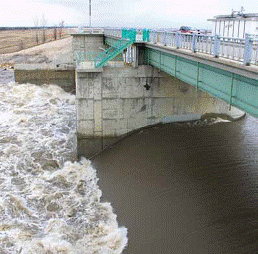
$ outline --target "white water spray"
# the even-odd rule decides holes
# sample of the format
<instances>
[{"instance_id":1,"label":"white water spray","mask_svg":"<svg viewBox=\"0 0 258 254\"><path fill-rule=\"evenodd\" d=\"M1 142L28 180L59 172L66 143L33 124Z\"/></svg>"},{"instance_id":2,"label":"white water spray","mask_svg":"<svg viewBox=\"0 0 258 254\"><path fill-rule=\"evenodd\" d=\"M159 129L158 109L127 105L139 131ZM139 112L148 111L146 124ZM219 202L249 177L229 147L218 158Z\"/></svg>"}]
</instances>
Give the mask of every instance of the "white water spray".
<instances>
[{"instance_id":1,"label":"white water spray","mask_svg":"<svg viewBox=\"0 0 258 254\"><path fill-rule=\"evenodd\" d=\"M127 243L127 229L118 227L115 215L112 210L111 204L100 202L101 192L97 184L96 170L91 165L89 160L83 159L79 162L74 162L76 158L76 129L75 96L65 92L59 87L54 85L44 86L38 86L30 84L21 84L10 83L0 85L0 219L0 253L20 253L24 254L35 253L39 254L54 253L79 253L83 254L90 253L121 253Z\"/></svg>"}]
</instances>

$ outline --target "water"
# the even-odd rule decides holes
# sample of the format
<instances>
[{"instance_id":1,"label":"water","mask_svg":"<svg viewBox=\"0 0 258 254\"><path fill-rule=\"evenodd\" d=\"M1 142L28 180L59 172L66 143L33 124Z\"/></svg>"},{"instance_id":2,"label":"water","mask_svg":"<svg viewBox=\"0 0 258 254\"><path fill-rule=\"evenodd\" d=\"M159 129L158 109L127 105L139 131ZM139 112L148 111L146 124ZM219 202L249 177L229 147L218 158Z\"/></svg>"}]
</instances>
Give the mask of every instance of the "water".
<instances>
[{"instance_id":1,"label":"water","mask_svg":"<svg viewBox=\"0 0 258 254\"><path fill-rule=\"evenodd\" d=\"M76 119L75 96L65 92L59 87L54 85L38 86L31 84L14 84L13 79L13 73L0 69L0 194L0 253L20 253L24 254L35 253L41 254L50 253L121 253L127 242L127 229L123 227L118 227L116 216L113 212L111 204L107 202L100 202L101 191L98 186L98 180L95 169L91 166L91 162L83 158L76 163Z\"/></svg>"},{"instance_id":2,"label":"water","mask_svg":"<svg viewBox=\"0 0 258 254\"><path fill-rule=\"evenodd\" d=\"M84 253L142 253L151 254L192 253L257 253L258 223L258 120L249 116L239 122L221 122L208 125L175 124L161 125L146 129L127 137L94 158L92 166L90 161L82 158L79 162L75 162L76 156L75 97L54 85L45 87L28 84L14 84L12 72L0 70L0 178L0 253Z\"/></svg>"},{"instance_id":3,"label":"water","mask_svg":"<svg viewBox=\"0 0 258 254\"><path fill-rule=\"evenodd\" d=\"M258 253L258 131L258 120L247 115L245 119L235 122L219 122L209 125L173 124L161 125L146 129L125 138L109 149L98 155L93 160L93 164L97 171L99 179L99 185L104 194L101 200L109 200L112 204L118 217L118 221L128 229L128 244L123 253L128 254L138 253L155 254L159 253L166 254L187 253L191 254L210 253Z\"/></svg>"}]
</instances>

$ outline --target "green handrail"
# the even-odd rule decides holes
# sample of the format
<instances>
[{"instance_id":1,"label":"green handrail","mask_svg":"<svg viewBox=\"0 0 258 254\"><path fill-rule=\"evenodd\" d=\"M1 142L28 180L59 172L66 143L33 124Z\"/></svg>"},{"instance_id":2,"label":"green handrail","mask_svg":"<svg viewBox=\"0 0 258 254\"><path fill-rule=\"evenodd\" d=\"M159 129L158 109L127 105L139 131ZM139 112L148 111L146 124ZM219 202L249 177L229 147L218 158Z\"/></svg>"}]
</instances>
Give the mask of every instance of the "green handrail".
<instances>
[{"instance_id":1,"label":"green handrail","mask_svg":"<svg viewBox=\"0 0 258 254\"><path fill-rule=\"evenodd\" d=\"M148 29L143 29L143 39L144 43L145 41L149 42L149 34L150 30Z\"/></svg>"},{"instance_id":2,"label":"green handrail","mask_svg":"<svg viewBox=\"0 0 258 254\"><path fill-rule=\"evenodd\" d=\"M101 53L95 58L94 63L96 68L101 67L109 61L111 60L119 54L123 52L124 50L125 49L131 45L136 41L136 29L122 29L122 38L116 43L113 46Z\"/></svg>"},{"instance_id":3,"label":"green handrail","mask_svg":"<svg viewBox=\"0 0 258 254\"><path fill-rule=\"evenodd\" d=\"M122 38L123 38L135 41L136 39L136 29L122 29Z\"/></svg>"}]
</instances>

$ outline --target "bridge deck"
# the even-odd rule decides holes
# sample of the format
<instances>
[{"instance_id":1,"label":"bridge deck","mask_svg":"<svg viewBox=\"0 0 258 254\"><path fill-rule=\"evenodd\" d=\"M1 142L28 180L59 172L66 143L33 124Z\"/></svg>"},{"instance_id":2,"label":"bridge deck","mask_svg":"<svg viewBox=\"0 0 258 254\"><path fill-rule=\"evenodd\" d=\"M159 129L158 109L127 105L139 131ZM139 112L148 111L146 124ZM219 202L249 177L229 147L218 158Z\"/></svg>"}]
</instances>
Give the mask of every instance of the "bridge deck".
<instances>
[{"instance_id":1,"label":"bridge deck","mask_svg":"<svg viewBox=\"0 0 258 254\"><path fill-rule=\"evenodd\" d=\"M144 45L145 63L152 65L169 74L176 77L189 84L196 86L196 88L206 91L215 96L228 102L230 107L231 105L243 110L252 115L258 118L258 66L253 64L248 66L244 65L241 62L222 58L216 58L211 55L198 52L195 53L188 49L182 48L178 49L171 46L166 46L161 43L145 42L138 40L135 45ZM106 43L111 44L119 38L119 37L107 35L106 38Z\"/></svg>"}]
</instances>

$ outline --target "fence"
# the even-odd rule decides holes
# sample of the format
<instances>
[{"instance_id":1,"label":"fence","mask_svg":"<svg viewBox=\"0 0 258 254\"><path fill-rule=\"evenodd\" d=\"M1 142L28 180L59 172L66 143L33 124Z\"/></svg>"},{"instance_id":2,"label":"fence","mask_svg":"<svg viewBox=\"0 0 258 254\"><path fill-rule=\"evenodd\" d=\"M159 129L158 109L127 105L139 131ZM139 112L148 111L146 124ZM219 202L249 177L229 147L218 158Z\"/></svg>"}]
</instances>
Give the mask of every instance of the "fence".
<instances>
[{"instance_id":1,"label":"fence","mask_svg":"<svg viewBox=\"0 0 258 254\"><path fill-rule=\"evenodd\" d=\"M258 65L258 36L245 34L247 36L243 39L239 38L223 37L199 34L186 34L178 32L159 31L144 29L136 29L136 42L148 42L165 46L180 49L190 50L195 53L196 52L211 55L215 57L223 58L242 63L245 65L249 65L251 64ZM121 38L122 36L122 29L118 28L111 28L107 29L104 29L104 36L111 36Z\"/></svg>"}]
</instances>

